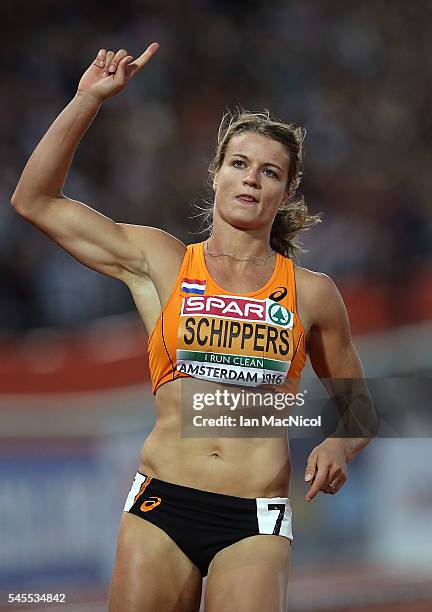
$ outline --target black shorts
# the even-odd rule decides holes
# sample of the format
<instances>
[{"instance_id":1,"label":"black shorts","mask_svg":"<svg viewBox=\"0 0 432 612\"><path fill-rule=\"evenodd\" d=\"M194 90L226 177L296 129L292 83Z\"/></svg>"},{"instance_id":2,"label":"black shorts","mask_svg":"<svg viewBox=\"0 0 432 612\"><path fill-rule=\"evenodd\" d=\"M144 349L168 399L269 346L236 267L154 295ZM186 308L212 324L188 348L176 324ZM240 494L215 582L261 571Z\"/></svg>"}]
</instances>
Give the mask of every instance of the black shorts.
<instances>
[{"instance_id":1,"label":"black shorts","mask_svg":"<svg viewBox=\"0 0 432 612\"><path fill-rule=\"evenodd\" d=\"M203 576L207 575L209 564L217 552L247 537L262 534L283 536L292 541L291 510L289 498L244 498L210 492L162 481L137 472L123 510L136 515L156 525L168 534L171 538L198 568Z\"/></svg>"}]
</instances>

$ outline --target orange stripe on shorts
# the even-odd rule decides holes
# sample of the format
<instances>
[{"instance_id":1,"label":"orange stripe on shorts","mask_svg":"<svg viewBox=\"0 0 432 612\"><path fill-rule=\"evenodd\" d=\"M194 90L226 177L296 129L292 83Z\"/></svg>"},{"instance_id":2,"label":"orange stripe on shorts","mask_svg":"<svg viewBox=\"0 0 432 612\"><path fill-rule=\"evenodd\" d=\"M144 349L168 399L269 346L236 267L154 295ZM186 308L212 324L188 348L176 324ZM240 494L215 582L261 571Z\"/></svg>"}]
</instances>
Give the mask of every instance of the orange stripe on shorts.
<instances>
[{"instance_id":1,"label":"orange stripe on shorts","mask_svg":"<svg viewBox=\"0 0 432 612\"><path fill-rule=\"evenodd\" d=\"M150 483L152 479L152 477L146 476L145 480L143 482L140 487L140 489L136 496L135 496L133 504L134 503L135 503L139 497L143 494L145 490L148 486Z\"/></svg>"}]
</instances>

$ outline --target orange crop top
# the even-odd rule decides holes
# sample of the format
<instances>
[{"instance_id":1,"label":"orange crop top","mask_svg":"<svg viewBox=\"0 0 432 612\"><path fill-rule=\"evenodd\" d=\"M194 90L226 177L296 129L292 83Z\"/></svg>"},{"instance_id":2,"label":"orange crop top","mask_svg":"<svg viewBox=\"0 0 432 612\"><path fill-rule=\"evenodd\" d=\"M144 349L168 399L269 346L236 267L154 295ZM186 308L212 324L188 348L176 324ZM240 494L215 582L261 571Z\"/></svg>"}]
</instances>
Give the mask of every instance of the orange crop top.
<instances>
[{"instance_id":1,"label":"orange crop top","mask_svg":"<svg viewBox=\"0 0 432 612\"><path fill-rule=\"evenodd\" d=\"M207 269L204 254L204 242L188 245L173 291L157 322L148 342L149 364L153 393L163 384L182 377L191 377L226 384L257 387L270 386L283 392L287 391L294 379L299 379L306 360L305 333L297 312L294 263L278 253L273 274L264 287L254 293L234 294L218 286Z\"/></svg>"}]
</instances>

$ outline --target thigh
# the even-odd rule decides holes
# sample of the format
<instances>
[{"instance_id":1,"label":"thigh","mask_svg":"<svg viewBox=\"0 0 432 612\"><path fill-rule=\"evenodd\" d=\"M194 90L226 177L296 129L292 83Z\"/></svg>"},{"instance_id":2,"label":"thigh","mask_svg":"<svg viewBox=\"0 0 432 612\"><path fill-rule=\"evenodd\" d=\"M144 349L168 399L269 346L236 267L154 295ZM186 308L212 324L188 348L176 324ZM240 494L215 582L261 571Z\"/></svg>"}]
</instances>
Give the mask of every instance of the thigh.
<instances>
[{"instance_id":1,"label":"thigh","mask_svg":"<svg viewBox=\"0 0 432 612\"><path fill-rule=\"evenodd\" d=\"M287 591L290 560L290 541L285 537L273 535L258 535L246 538L222 550L215 556L210 565L207 581L205 600L205 612L247 612L286 612Z\"/></svg>"},{"instance_id":2,"label":"thigh","mask_svg":"<svg viewBox=\"0 0 432 612\"><path fill-rule=\"evenodd\" d=\"M121 521L115 564L111 583L108 612L198 612L200 603L202 578L198 569L168 535L162 530L144 519L128 513L124 511Z\"/></svg>"}]
</instances>

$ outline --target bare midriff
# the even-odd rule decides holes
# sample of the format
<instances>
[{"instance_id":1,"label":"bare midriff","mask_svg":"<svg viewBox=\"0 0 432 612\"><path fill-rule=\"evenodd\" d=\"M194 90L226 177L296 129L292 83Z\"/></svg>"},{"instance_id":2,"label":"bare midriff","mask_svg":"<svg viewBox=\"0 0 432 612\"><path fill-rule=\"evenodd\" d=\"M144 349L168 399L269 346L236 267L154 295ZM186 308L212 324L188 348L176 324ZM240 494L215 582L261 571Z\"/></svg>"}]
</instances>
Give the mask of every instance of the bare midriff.
<instances>
[{"instance_id":1,"label":"bare midriff","mask_svg":"<svg viewBox=\"0 0 432 612\"><path fill-rule=\"evenodd\" d=\"M291 472L291 464L287 437L259 438L242 437L236 438L182 437L181 408L181 386L189 383L188 379L182 379L163 384L158 390L156 396L156 411L157 417L155 426L142 447L140 459L140 472L168 482L203 490L246 498L267 497L288 497Z\"/></svg>"}]
</instances>

